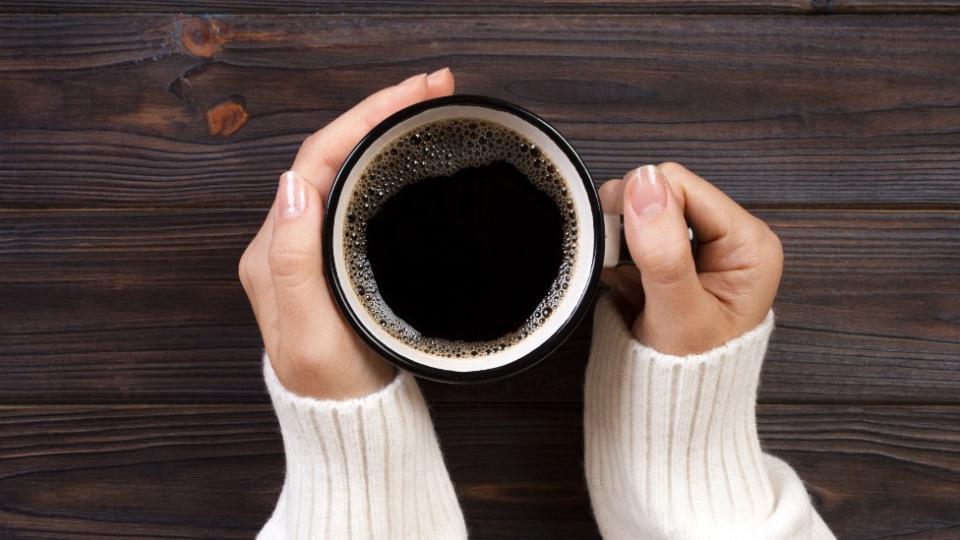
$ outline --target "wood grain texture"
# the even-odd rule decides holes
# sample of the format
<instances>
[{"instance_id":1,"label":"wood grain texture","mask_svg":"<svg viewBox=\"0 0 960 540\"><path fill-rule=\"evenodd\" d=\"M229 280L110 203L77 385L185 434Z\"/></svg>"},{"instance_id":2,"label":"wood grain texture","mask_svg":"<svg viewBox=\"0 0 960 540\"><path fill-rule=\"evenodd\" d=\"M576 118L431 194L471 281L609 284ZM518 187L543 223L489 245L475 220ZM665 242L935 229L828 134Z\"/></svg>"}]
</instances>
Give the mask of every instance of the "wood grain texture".
<instances>
[{"instance_id":1,"label":"wood grain texture","mask_svg":"<svg viewBox=\"0 0 960 540\"><path fill-rule=\"evenodd\" d=\"M628 13L761 14L777 13L796 14L877 13L960 13L960 3L956 0L924 0L915 2L890 0L609 0L598 2L587 0L554 0L492 1L479 2L428 0L293 0L169 0L165 1L149 0L99 0L76 2L41 0L5 1L0 1L0 13L24 14L35 13L50 14L183 13L267 13L290 14L394 13L399 14L422 13L430 14L443 13L559 13L595 14Z\"/></svg>"},{"instance_id":2,"label":"wood grain texture","mask_svg":"<svg viewBox=\"0 0 960 540\"><path fill-rule=\"evenodd\" d=\"M252 401L260 400L259 335L235 273L240 254L264 217L263 210L165 210L161 211L20 211L0 213L0 295L11 308L0 310L0 401L8 403ZM960 386L960 211L896 211L764 210L759 212L782 238L786 253L786 270L777 306L778 324L764 372L761 398L766 401L958 402ZM533 370L502 382L468 387L427 384L428 391L436 400L521 401L578 401L590 338L589 319L556 355Z\"/></svg>"},{"instance_id":3,"label":"wood grain texture","mask_svg":"<svg viewBox=\"0 0 960 540\"><path fill-rule=\"evenodd\" d=\"M686 163L768 221L785 242L787 268L776 308L777 324L762 377L758 425L766 448L790 462L808 485L815 503L839 538L953 540L960 536L960 102L960 20L960 0L652 0L440 1L380 0L0 1L0 538L251 538L270 513L283 477L282 445L260 376L260 337L235 274L236 262L272 200L277 174L287 168L303 138L372 91L413 74L450 64L458 75L458 92L493 95L524 105L556 125L580 151L598 184L642 163L672 160ZM496 384L461 386L422 382L474 539L598 539L582 477L582 380L590 339L589 321L552 358L532 370Z\"/></svg>"},{"instance_id":4,"label":"wood grain texture","mask_svg":"<svg viewBox=\"0 0 960 540\"><path fill-rule=\"evenodd\" d=\"M0 491L5 494L0 510L0 536L22 538L90 538L107 536L125 538L249 538L267 518L282 481L283 456L274 414L266 406L212 406L40 407L0 407ZM759 426L766 449L790 462L803 477L819 510L840 539L860 540L887 538L950 538L960 527L953 503L960 497L960 412L957 407L847 407L767 405L759 409ZM592 520L582 472L581 410L577 406L501 404L478 408L472 403L433 405L436 427L474 539L599 538Z\"/></svg>"},{"instance_id":5,"label":"wood grain texture","mask_svg":"<svg viewBox=\"0 0 960 540\"><path fill-rule=\"evenodd\" d=\"M684 162L745 204L783 207L805 205L960 208L960 104L955 89L960 86L960 19L952 17L829 17L495 16L454 16L194 17L157 15L86 17L0 17L0 207L259 207L270 195L276 175L288 166L301 140L371 91L415 73L451 64L457 73L459 91L506 98L542 114L573 141L597 181L619 176L637 164L670 160ZM230 135L210 122L210 111L225 103L243 104L233 112L247 121Z\"/></svg>"}]
</instances>

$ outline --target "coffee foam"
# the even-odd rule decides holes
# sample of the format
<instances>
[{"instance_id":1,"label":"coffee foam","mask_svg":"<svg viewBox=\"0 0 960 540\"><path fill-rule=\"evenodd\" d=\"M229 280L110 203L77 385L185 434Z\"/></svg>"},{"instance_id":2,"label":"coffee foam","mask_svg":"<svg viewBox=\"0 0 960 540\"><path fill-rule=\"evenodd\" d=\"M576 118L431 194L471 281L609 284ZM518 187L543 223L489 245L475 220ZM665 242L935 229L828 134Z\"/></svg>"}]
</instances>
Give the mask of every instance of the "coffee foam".
<instances>
[{"instance_id":1,"label":"coffee foam","mask_svg":"<svg viewBox=\"0 0 960 540\"><path fill-rule=\"evenodd\" d=\"M431 354L453 358L477 357L503 350L518 343L540 326L559 305L569 285L576 255L577 235L577 219L572 199L554 163L529 140L511 129L481 119L458 118L441 120L418 127L398 137L374 156L360 176L348 203L342 243L350 281L363 307L374 321L391 336L416 349ZM561 211L563 222L563 260L550 290L528 319L516 330L496 339L481 341L463 341L424 336L396 315L380 296L366 253L366 226L384 202L405 186L427 178L451 175L462 169L487 165L496 161L508 161L528 178L534 186L551 197Z\"/></svg>"}]
</instances>

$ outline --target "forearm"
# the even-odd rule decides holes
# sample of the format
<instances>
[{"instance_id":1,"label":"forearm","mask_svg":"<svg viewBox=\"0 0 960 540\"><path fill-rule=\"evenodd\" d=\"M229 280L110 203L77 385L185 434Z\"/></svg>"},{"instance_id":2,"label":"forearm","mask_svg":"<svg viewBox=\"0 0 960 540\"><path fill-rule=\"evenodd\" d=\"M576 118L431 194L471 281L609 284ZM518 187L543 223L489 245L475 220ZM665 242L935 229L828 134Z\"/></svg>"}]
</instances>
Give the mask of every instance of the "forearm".
<instances>
[{"instance_id":1,"label":"forearm","mask_svg":"<svg viewBox=\"0 0 960 540\"><path fill-rule=\"evenodd\" d=\"M269 361L264 358L264 375L281 428L286 459L285 482L274 513L259 535L260 539L314 538L323 539L373 538L377 539L408 538L466 539L465 524L442 457L427 407L413 378L401 371L395 380L381 390L364 398L341 401L322 401L296 395L285 389L276 378Z\"/></svg>"},{"instance_id":2,"label":"forearm","mask_svg":"<svg viewBox=\"0 0 960 540\"><path fill-rule=\"evenodd\" d=\"M799 479L787 465L761 452L755 421L756 392L762 360L773 324L772 314L757 328L705 354L680 357L661 354L635 341L608 297L598 302L593 346L586 382L585 432L586 436L586 469L595 514L605 538L755 538L760 539L833 538L814 511Z\"/></svg>"}]
</instances>

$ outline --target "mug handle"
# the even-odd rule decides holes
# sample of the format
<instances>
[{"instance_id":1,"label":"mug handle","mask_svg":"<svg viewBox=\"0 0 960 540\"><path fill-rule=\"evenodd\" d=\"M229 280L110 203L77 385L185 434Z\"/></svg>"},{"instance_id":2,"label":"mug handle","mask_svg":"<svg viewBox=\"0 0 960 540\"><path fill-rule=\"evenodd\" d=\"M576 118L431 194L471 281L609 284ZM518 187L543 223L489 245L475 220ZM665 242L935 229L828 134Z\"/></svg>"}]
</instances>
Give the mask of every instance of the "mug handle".
<instances>
[{"instance_id":1,"label":"mug handle","mask_svg":"<svg viewBox=\"0 0 960 540\"><path fill-rule=\"evenodd\" d=\"M622 214L607 214L603 214L605 235L604 246L603 268L609 268L624 265L632 265L634 263L630 257L623 228L623 218ZM694 257L696 256L698 248L698 244L696 235L693 229L688 224L688 236Z\"/></svg>"}]
</instances>

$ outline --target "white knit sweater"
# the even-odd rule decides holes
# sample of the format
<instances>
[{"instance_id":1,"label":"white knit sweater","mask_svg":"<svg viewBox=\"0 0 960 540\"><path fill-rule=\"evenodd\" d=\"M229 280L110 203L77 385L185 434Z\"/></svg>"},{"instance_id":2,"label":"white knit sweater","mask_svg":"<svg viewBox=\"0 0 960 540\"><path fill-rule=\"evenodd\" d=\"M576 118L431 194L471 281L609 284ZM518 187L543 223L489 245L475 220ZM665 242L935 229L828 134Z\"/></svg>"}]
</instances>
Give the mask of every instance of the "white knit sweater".
<instances>
[{"instance_id":1,"label":"white knit sweater","mask_svg":"<svg viewBox=\"0 0 960 540\"><path fill-rule=\"evenodd\" d=\"M595 516L604 539L735 539L739 540L830 539L834 537L812 507L802 483L788 464L761 452L754 415L760 367L773 325L772 313L759 327L707 353L685 357L664 355L635 341L612 302L606 296L597 303L593 343L585 384L586 475ZM291 394L279 382L266 358L263 372L279 420L286 453L286 479L273 515L257 537L262 540L287 539L466 539L466 527L440 451L426 405L413 378L405 372L379 392L357 400L321 401Z\"/></svg>"}]
</instances>

